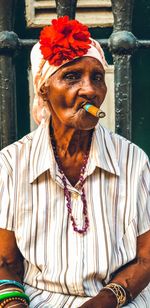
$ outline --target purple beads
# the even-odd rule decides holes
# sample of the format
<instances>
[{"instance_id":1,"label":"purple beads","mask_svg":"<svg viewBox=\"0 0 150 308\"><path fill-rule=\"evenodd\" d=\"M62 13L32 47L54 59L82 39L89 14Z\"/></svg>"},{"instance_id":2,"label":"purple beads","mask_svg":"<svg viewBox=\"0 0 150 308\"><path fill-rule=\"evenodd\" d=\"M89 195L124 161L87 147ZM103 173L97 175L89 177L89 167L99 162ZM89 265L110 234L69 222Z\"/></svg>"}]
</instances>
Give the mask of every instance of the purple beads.
<instances>
[{"instance_id":1,"label":"purple beads","mask_svg":"<svg viewBox=\"0 0 150 308\"><path fill-rule=\"evenodd\" d=\"M51 133L51 141L53 149L54 154L58 165L59 171L62 175L62 180L64 187L64 194L67 201L67 204L66 204L68 211L68 215L69 213L70 217L74 231L79 233L80 234L85 234L89 226L89 221L87 211L87 204L84 187L83 188L84 182L84 174L86 167L86 166L88 159L88 152L85 156L83 161L83 165L80 171L79 182L79 187L82 189L81 198L83 205L83 211L84 221L83 225L81 229L77 227L74 217L72 215L71 196L71 194L67 187L67 182L66 178L62 169L60 160L57 154L55 140Z\"/></svg>"}]
</instances>

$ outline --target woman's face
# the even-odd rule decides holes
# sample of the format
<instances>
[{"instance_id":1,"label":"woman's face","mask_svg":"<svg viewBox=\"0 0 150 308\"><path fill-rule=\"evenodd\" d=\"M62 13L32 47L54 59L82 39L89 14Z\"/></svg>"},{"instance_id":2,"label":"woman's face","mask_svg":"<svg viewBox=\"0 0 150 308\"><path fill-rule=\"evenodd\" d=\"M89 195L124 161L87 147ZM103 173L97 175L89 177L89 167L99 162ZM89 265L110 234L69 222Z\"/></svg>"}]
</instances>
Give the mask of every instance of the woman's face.
<instances>
[{"instance_id":1,"label":"woman's face","mask_svg":"<svg viewBox=\"0 0 150 308\"><path fill-rule=\"evenodd\" d=\"M93 103L92 104L99 108L101 105L105 97L107 89L105 83L105 75L104 70L102 66L99 61L94 58L90 57L83 57L67 64L62 67L51 76L48 83L48 101L53 120L56 120L62 124L68 127L72 127L76 129L88 130L94 128L99 119L88 113L82 108L82 104L85 102Z\"/></svg>"}]
</instances>

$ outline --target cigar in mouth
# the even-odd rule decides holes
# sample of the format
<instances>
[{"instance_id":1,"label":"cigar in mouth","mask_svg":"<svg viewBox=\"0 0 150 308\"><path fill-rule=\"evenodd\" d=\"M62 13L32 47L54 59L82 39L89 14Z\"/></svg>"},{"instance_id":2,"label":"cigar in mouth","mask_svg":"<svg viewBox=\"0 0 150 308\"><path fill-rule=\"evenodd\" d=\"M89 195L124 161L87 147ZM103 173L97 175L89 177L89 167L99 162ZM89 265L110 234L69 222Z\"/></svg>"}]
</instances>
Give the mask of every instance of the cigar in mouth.
<instances>
[{"instance_id":1,"label":"cigar in mouth","mask_svg":"<svg viewBox=\"0 0 150 308\"><path fill-rule=\"evenodd\" d=\"M96 117L100 118L104 118L106 114L105 113L105 112L93 105L88 103L84 103L86 104L83 104L82 108L83 108L89 113Z\"/></svg>"}]
</instances>

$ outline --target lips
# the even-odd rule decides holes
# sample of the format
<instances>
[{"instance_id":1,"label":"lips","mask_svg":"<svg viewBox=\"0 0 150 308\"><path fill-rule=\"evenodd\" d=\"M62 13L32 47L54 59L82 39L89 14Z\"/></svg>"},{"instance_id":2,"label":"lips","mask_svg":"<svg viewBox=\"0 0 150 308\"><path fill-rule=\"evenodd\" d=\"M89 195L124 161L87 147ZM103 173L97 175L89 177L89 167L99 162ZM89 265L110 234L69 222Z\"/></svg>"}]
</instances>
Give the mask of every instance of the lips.
<instances>
[{"instance_id":1,"label":"lips","mask_svg":"<svg viewBox=\"0 0 150 308\"><path fill-rule=\"evenodd\" d=\"M76 110L79 111L77 110L83 109L84 106L88 104L92 105L96 107L96 104L92 101L88 101L86 100L81 102L80 101L79 105L78 105ZM98 106L97 108L99 108Z\"/></svg>"},{"instance_id":2,"label":"lips","mask_svg":"<svg viewBox=\"0 0 150 308\"><path fill-rule=\"evenodd\" d=\"M83 107L87 102L86 101L82 102L84 101L80 102L76 108L77 111L83 108Z\"/></svg>"},{"instance_id":3,"label":"lips","mask_svg":"<svg viewBox=\"0 0 150 308\"><path fill-rule=\"evenodd\" d=\"M81 108L83 108L87 103L87 101L83 102L82 101Z\"/></svg>"},{"instance_id":4,"label":"lips","mask_svg":"<svg viewBox=\"0 0 150 308\"><path fill-rule=\"evenodd\" d=\"M85 105L89 104L92 105L96 107L96 104L94 102L90 101L86 101L82 102L80 109L81 107L82 109Z\"/></svg>"}]
</instances>

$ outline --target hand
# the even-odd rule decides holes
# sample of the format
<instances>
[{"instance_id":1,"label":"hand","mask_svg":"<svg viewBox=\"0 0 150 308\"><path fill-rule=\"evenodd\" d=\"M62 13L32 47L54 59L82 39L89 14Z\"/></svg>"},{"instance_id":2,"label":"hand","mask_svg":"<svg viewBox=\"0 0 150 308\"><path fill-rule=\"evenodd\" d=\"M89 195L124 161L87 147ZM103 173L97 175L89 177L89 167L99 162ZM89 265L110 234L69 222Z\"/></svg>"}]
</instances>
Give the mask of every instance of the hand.
<instances>
[{"instance_id":1,"label":"hand","mask_svg":"<svg viewBox=\"0 0 150 308\"><path fill-rule=\"evenodd\" d=\"M102 291L96 296L89 300L81 306L77 308L116 308L117 306L117 301L115 295L109 290L104 289L103 291Z\"/></svg>"}]
</instances>

